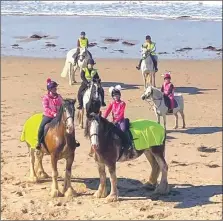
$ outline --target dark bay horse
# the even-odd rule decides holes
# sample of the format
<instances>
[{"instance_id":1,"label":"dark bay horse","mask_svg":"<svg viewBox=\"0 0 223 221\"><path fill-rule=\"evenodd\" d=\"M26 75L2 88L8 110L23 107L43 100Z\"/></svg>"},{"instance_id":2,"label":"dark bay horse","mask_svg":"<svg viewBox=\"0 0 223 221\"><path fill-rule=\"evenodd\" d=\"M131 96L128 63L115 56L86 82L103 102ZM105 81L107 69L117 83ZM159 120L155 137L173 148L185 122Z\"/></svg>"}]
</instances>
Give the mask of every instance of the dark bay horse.
<instances>
[{"instance_id":1,"label":"dark bay horse","mask_svg":"<svg viewBox=\"0 0 223 221\"><path fill-rule=\"evenodd\" d=\"M75 138L75 130L74 119L75 109L74 107L76 100L72 99L65 99L62 105L56 118L46 125L45 129L47 132L45 131L44 143L41 148L41 149L36 151L32 146L30 139L31 135L38 136L32 132L32 130L36 123L32 117L27 120L24 126L21 138L21 141L25 141L30 149L30 175L29 180L35 182L40 178L44 178L48 176L44 171L42 166L42 162L43 154L47 154L51 156L52 176L52 183L51 196L56 197L65 195L66 196L72 196L76 194L74 190L71 185L71 168L74 160L75 152L76 147L80 145ZM66 170L65 174L63 192L61 193L58 188L58 180L57 182L58 174L57 165L57 161L64 158L66 159ZM35 172L34 165L36 159L36 170ZM35 155L35 150L36 152L36 158Z\"/></svg>"},{"instance_id":2,"label":"dark bay horse","mask_svg":"<svg viewBox=\"0 0 223 221\"><path fill-rule=\"evenodd\" d=\"M95 160L97 164L100 178L100 184L98 189L95 193L94 196L98 198L106 197L109 202L116 201L118 200L117 180L116 173L116 162L122 162L135 159L142 155L144 153L146 157L150 163L152 168L151 174L147 185L154 189L156 194L166 194L169 190L167 178L168 166L165 160L165 137L162 145L158 146L152 146L145 150L138 151L134 148L122 149L122 141L119 135L120 133L119 129L106 119L102 117L100 113L98 114L92 114L87 120L87 124L85 130L85 136L89 138L91 143L91 148L93 148L95 152ZM106 177L105 166L107 166L110 174L111 190L110 194L107 197ZM157 180L161 170L162 175L160 184L157 186Z\"/></svg>"}]
</instances>

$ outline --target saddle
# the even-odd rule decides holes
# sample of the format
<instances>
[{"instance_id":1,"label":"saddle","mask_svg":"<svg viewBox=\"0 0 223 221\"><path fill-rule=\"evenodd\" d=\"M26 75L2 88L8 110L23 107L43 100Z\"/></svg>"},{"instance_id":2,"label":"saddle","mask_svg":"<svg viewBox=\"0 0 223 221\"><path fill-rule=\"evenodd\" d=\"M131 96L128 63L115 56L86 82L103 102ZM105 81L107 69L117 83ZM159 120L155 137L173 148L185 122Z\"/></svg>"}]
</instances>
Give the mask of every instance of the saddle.
<instances>
[{"instance_id":1,"label":"saddle","mask_svg":"<svg viewBox=\"0 0 223 221\"><path fill-rule=\"evenodd\" d=\"M171 109L169 108L171 107L170 98L168 96L164 96L164 101L165 105L168 107L168 111L169 113ZM178 107L178 104L175 98L174 100L174 108Z\"/></svg>"}]
</instances>

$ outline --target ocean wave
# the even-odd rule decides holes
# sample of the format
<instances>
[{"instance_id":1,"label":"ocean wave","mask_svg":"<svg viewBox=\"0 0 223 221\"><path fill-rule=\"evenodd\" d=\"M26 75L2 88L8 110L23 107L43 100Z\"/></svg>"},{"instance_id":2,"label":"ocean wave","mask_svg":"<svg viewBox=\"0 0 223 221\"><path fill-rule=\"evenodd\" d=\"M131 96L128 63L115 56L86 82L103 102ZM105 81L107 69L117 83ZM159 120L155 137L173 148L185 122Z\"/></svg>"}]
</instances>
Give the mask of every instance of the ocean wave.
<instances>
[{"instance_id":1,"label":"ocean wave","mask_svg":"<svg viewBox=\"0 0 223 221\"><path fill-rule=\"evenodd\" d=\"M133 18L156 19L176 19L181 18L193 20L212 21L222 21L222 1L34 1L30 2L26 1L1 1L1 15L21 15L38 16L42 15L51 16L92 16L115 17L129 17Z\"/></svg>"}]
</instances>

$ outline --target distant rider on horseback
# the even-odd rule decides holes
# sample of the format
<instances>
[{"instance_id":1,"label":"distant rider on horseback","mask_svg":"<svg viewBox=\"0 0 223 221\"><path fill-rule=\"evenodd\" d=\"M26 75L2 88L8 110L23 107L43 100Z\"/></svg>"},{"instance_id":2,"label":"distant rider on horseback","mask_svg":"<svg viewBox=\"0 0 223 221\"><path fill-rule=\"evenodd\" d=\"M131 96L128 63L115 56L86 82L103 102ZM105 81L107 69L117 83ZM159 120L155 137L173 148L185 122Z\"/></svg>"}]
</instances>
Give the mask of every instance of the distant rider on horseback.
<instances>
[{"instance_id":1,"label":"distant rider on horseback","mask_svg":"<svg viewBox=\"0 0 223 221\"><path fill-rule=\"evenodd\" d=\"M78 56L80 52L80 48L85 48L83 47L88 48L89 46L89 42L87 36L86 38L86 34L83 30L80 35L80 37L77 42L77 50L75 54L73 55L74 61L74 65L76 65ZM88 51L88 52L90 56L90 58L92 58L92 54Z\"/></svg>"},{"instance_id":2,"label":"distant rider on horseback","mask_svg":"<svg viewBox=\"0 0 223 221\"><path fill-rule=\"evenodd\" d=\"M78 97L79 107L78 105L77 109L82 109L83 107L83 95L85 90L89 87L90 83L90 81L99 80L99 83L101 80L96 69L93 68L95 61L93 59L89 59L87 65L87 67L82 69L81 73L81 77L82 81L81 85L78 91ZM106 106L106 105L104 101L104 91L102 87L100 87L99 90L100 96L101 94L102 102L102 106Z\"/></svg>"},{"instance_id":3,"label":"distant rider on horseback","mask_svg":"<svg viewBox=\"0 0 223 221\"><path fill-rule=\"evenodd\" d=\"M145 43L141 46L147 49L150 53L153 63L154 63L155 71L156 72L158 71L157 64L157 59L155 51L156 51L156 43L151 41L151 37L148 35L147 34L146 39ZM140 59L138 66L136 67L139 71L140 70L142 61L144 59Z\"/></svg>"}]
</instances>

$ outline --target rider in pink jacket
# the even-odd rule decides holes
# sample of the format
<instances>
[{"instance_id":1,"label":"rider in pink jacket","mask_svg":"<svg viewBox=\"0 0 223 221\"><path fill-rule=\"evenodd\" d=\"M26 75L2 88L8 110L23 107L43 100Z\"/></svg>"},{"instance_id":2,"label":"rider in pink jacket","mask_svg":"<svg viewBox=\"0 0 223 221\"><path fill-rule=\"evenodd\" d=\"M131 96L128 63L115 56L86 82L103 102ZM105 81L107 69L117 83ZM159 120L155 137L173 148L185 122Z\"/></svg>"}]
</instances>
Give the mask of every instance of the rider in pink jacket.
<instances>
[{"instance_id":1,"label":"rider in pink jacket","mask_svg":"<svg viewBox=\"0 0 223 221\"><path fill-rule=\"evenodd\" d=\"M167 96L170 100L170 107L169 112L172 112L174 108L174 86L171 82L170 79L171 81L171 77L169 73L165 73L164 78L164 82L162 86L161 90L164 94L164 96Z\"/></svg>"},{"instance_id":2,"label":"rider in pink jacket","mask_svg":"<svg viewBox=\"0 0 223 221\"><path fill-rule=\"evenodd\" d=\"M47 94L43 96L42 100L43 110L44 108L43 114L43 118L39 128L38 137L38 141L37 148L40 148L40 146L43 140L44 130L45 125L53 120L57 115L62 104L63 100L63 99L60 94L57 93L57 88L58 84L54 81L51 81L51 79L47 79L47 88L48 92Z\"/></svg>"},{"instance_id":3,"label":"rider in pink jacket","mask_svg":"<svg viewBox=\"0 0 223 221\"><path fill-rule=\"evenodd\" d=\"M120 90L114 89L113 88L112 95L112 96L114 100L110 103L105 112L103 116L105 118L107 118L110 113L111 112L112 112L113 122L115 124L124 132L125 132L126 128L124 115L125 111L126 103L120 99L121 95L121 94Z\"/></svg>"}]
</instances>

